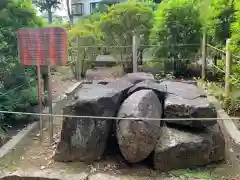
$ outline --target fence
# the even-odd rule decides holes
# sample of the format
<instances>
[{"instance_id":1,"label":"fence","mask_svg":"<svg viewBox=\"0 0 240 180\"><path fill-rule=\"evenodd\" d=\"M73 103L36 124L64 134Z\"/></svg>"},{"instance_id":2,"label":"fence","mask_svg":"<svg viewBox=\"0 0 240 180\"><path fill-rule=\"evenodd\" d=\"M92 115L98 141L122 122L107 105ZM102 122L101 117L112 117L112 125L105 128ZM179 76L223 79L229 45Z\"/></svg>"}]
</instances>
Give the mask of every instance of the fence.
<instances>
[{"instance_id":1,"label":"fence","mask_svg":"<svg viewBox=\"0 0 240 180\"><path fill-rule=\"evenodd\" d=\"M78 36L74 38L73 38L70 46L70 62L67 64L70 66L75 78L79 80L82 79L88 68L92 68L95 66L106 66L119 65L123 66L124 69L130 69L129 71L137 72L137 61L138 57L137 40L136 36L133 36L132 44L120 45L111 45L97 44L93 42L91 43L86 43L82 42L86 39L83 39Z\"/></svg>"},{"instance_id":2,"label":"fence","mask_svg":"<svg viewBox=\"0 0 240 180\"><path fill-rule=\"evenodd\" d=\"M110 66L114 64L121 65L125 72L131 72L144 71L150 72L154 74L160 73L167 74L176 74L181 73L186 71L188 65L192 63L196 64L200 57L200 44L182 44L168 45L146 44L146 42L138 36L132 35L132 41L130 44L122 45L109 45L99 44L92 41L92 46L91 43L82 43L85 39L78 37L73 38L70 51L70 60L69 64L76 79L82 79L88 68L92 68L96 65L101 65ZM195 75L200 77L200 74ZM169 48L171 50L168 52Z\"/></svg>"},{"instance_id":3,"label":"fence","mask_svg":"<svg viewBox=\"0 0 240 180\"><path fill-rule=\"evenodd\" d=\"M233 71L232 72L234 66L238 66L238 60L240 60L239 56L233 54L231 48L231 39L227 39L226 41L226 45L225 50L220 49L211 45L212 44L208 44L206 34L203 35L202 46L202 79L206 81L206 77L207 67L211 66L214 74L218 73L222 73L223 77L224 75L224 80L223 85L225 89L225 95L229 97L232 87L234 81L236 83L240 81L234 76Z\"/></svg>"}]
</instances>

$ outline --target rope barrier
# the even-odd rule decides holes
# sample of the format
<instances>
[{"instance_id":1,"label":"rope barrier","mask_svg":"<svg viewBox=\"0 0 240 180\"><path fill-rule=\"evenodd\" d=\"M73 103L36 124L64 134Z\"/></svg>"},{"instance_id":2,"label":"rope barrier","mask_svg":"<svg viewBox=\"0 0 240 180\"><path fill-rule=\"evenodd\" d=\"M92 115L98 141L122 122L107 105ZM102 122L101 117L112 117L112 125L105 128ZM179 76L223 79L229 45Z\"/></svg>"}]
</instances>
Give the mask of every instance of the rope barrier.
<instances>
[{"instance_id":1,"label":"rope barrier","mask_svg":"<svg viewBox=\"0 0 240 180\"><path fill-rule=\"evenodd\" d=\"M225 73L225 71L221 69L217 66L216 66L213 64L211 65L220 71L224 73Z\"/></svg>"},{"instance_id":2,"label":"rope barrier","mask_svg":"<svg viewBox=\"0 0 240 180\"><path fill-rule=\"evenodd\" d=\"M209 44L206 45L210 47L213 49L221 52L225 54L227 53L225 51L215 47Z\"/></svg>"},{"instance_id":3,"label":"rope barrier","mask_svg":"<svg viewBox=\"0 0 240 180\"><path fill-rule=\"evenodd\" d=\"M132 48L132 45L119 45L115 46L111 45L113 46L109 45L91 45L93 46L88 45L84 46L85 45L80 45L82 46L74 47L72 48ZM142 44L142 46L140 43L139 47L150 47L148 48L153 47L167 47L172 46L170 47L179 46L200 46L200 44L175 44L167 46L165 45L146 45Z\"/></svg>"},{"instance_id":4,"label":"rope barrier","mask_svg":"<svg viewBox=\"0 0 240 180\"><path fill-rule=\"evenodd\" d=\"M225 73L225 71L221 69L217 66L216 67L213 63L212 66L216 68L220 71L224 73ZM233 80L238 81L234 76L230 75L230 76Z\"/></svg>"},{"instance_id":5,"label":"rope barrier","mask_svg":"<svg viewBox=\"0 0 240 180\"><path fill-rule=\"evenodd\" d=\"M158 121L162 120L169 121L184 121L188 120L201 121L222 120L240 120L240 117L224 118L162 118L150 118L140 117L136 118L130 117L113 117L95 116L82 116L70 115L58 114L40 113L19 112L13 111L0 111L0 113L7 114L11 114L26 115L43 116L63 117L70 118L78 118L91 119L114 120L139 120L154 121Z\"/></svg>"},{"instance_id":6,"label":"rope barrier","mask_svg":"<svg viewBox=\"0 0 240 180\"><path fill-rule=\"evenodd\" d=\"M213 46L209 44L206 45L212 48L225 54L227 53L225 51ZM235 58L240 59L240 56L238 56L234 54L231 55Z\"/></svg>"},{"instance_id":7,"label":"rope barrier","mask_svg":"<svg viewBox=\"0 0 240 180\"><path fill-rule=\"evenodd\" d=\"M238 59L240 59L240 56L239 56L232 54L232 56Z\"/></svg>"},{"instance_id":8,"label":"rope barrier","mask_svg":"<svg viewBox=\"0 0 240 180\"><path fill-rule=\"evenodd\" d=\"M140 47L167 47L171 46L172 47L177 46L177 47L181 46L185 47L183 46L200 46L200 44L176 44L172 45L168 45L170 46L162 45L140 45Z\"/></svg>"}]
</instances>

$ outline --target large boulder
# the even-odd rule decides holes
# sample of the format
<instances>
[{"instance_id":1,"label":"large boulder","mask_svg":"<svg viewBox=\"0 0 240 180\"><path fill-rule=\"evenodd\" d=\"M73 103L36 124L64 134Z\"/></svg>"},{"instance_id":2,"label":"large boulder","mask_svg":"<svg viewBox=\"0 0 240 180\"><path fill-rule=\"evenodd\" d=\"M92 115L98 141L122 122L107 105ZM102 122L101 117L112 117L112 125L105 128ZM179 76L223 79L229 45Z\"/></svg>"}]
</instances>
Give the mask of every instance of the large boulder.
<instances>
[{"instance_id":1,"label":"large boulder","mask_svg":"<svg viewBox=\"0 0 240 180\"><path fill-rule=\"evenodd\" d=\"M148 157L155 147L157 139L159 138L160 121L162 115L162 105L158 99L156 94L151 90L141 90L134 93L125 100L121 106L117 117L130 118L141 118L139 117L148 118L156 118L160 120L158 121L152 121L145 119L133 120L129 119L117 120L117 138L121 153L126 160L131 163L136 163L143 160Z\"/></svg>"},{"instance_id":2,"label":"large boulder","mask_svg":"<svg viewBox=\"0 0 240 180\"><path fill-rule=\"evenodd\" d=\"M147 89L153 90L155 92L158 97L160 101L160 102L164 103L166 94L166 87L158 83L151 80L147 80L140 82L136 84L132 87L130 89L129 88L128 95L130 95L140 90Z\"/></svg>"},{"instance_id":3,"label":"large boulder","mask_svg":"<svg viewBox=\"0 0 240 180\"><path fill-rule=\"evenodd\" d=\"M187 126L191 128L202 129L207 128L205 127L211 126L217 123L217 112L215 108L210 104L206 98L186 99L183 98L179 96L173 95L168 95L165 101L164 114L164 118L175 119L177 120L166 120L167 123L172 124L177 124L183 126ZM202 120L197 119L195 120L191 118L207 118ZM181 118L181 121L176 119ZM208 118L214 118L212 119L207 119Z\"/></svg>"},{"instance_id":4,"label":"large boulder","mask_svg":"<svg viewBox=\"0 0 240 180\"><path fill-rule=\"evenodd\" d=\"M109 130L112 124L112 119L96 118L82 118L66 117L63 121L60 144L59 142L56 153L53 159L60 161L82 161L90 163L96 160L100 159L104 151ZM75 96L71 102L63 109L63 114L83 116L90 116L111 117L115 117L120 106L121 101L123 96L121 91L109 88L107 88L103 85L85 85L76 92Z\"/></svg>"},{"instance_id":5,"label":"large boulder","mask_svg":"<svg viewBox=\"0 0 240 180\"><path fill-rule=\"evenodd\" d=\"M205 92L194 85L189 83L180 82L174 81L164 81L159 83L161 84L159 85L165 86L167 93L170 94L176 95L181 97L185 99L194 99L200 97L207 97L206 93Z\"/></svg>"},{"instance_id":6,"label":"large boulder","mask_svg":"<svg viewBox=\"0 0 240 180\"><path fill-rule=\"evenodd\" d=\"M176 82L166 81L159 84L166 87L167 91L167 96L164 103L164 117L171 119L177 119L175 120L166 120L167 123L174 124L191 127L192 128L203 129L208 126L211 126L217 123L217 119L207 120L195 120L193 119L189 120L189 118L217 118L217 112L215 108L208 101L205 93L194 85L180 82ZM187 120L177 120L179 118Z\"/></svg>"},{"instance_id":7,"label":"large boulder","mask_svg":"<svg viewBox=\"0 0 240 180\"><path fill-rule=\"evenodd\" d=\"M187 132L185 131L172 128L164 127L161 130L161 134L156 146L154 153L154 168L163 171L167 171L175 169L189 168L190 167L207 165L213 162L217 162L225 159L225 139L223 134L218 124L208 128L204 131L200 133Z\"/></svg>"},{"instance_id":8,"label":"large boulder","mask_svg":"<svg viewBox=\"0 0 240 180\"><path fill-rule=\"evenodd\" d=\"M154 82L154 77L151 73L137 72L135 73L131 73L125 74L122 78L126 79L132 83L135 84L142 81L147 80L153 80Z\"/></svg>"}]
</instances>

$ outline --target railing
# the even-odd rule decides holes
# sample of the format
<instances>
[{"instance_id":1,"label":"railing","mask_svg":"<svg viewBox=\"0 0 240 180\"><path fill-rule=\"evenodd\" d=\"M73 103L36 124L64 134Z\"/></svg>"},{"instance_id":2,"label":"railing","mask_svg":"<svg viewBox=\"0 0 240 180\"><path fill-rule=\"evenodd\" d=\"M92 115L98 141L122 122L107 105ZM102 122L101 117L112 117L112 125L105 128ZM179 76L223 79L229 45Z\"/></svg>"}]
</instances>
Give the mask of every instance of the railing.
<instances>
[{"instance_id":1,"label":"railing","mask_svg":"<svg viewBox=\"0 0 240 180\"><path fill-rule=\"evenodd\" d=\"M216 71L223 73L225 77L224 83L225 93L226 96L229 96L232 86L232 81L238 82L239 80L233 75L232 66L237 65L238 60L240 60L240 56L233 54L230 46L231 44L231 39L229 39L226 41L226 45L225 50L221 49L218 48L212 45L207 43L206 36L207 35L203 35L202 48L202 57L201 62L202 60L202 79L205 80L206 80L206 70L208 65L207 64L207 58L209 57L207 53L208 53L211 51L215 51L217 55L214 56L216 57L210 57L213 62L211 62L211 65L213 68L214 73L216 73ZM219 59L223 60L222 61L222 68L219 67L218 62ZM220 58L217 57L220 56Z\"/></svg>"}]
</instances>

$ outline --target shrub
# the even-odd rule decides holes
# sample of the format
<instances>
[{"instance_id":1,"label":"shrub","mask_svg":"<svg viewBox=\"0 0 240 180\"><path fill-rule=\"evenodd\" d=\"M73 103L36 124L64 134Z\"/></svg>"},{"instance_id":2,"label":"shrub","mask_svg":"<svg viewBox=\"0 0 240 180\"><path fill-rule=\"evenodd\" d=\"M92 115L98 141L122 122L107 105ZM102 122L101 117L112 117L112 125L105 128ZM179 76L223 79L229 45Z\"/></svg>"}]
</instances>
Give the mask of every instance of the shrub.
<instances>
[{"instance_id":1,"label":"shrub","mask_svg":"<svg viewBox=\"0 0 240 180\"><path fill-rule=\"evenodd\" d=\"M235 53L240 54L240 3L239 1L235 1L235 10L236 8L235 16L236 20L233 24L232 22L232 35L233 45L233 49Z\"/></svg>"},{"instance_id":2,"label":"shrub","mask_svg":"<svg viewBox=\"0 0 240 180\"><path fill-rule=\"evenodd\" d=\"M1 37L0 49L0 110L11 111L21 110L23 111L29 108L33 104L37 104L36 92L35 73L35 69L30 67L24 67L19 64L18 54L17 49L17 45L16 32L19 28L24 27L38 27L43 25L42 19L36 16L36 12L32 5L30 1L26 0L1 0L0 7L0 39ZM5 123L13 125L16 124L19 116L11 114L0 114L0 126L5 124ZM30 118L19 118L22 120L17 123L20 123L25 119L26 121ZM28 82L32 81L32 83Z\"/></svg>"},{"instance_id":3,"label":"shrub","mask_svg":"<svg viewBox=\"0 0 240 180\"><path fill-rule=\"evenodd\" d=\"M200 45L201 33L201 22L199 12L194 0L173 0L169 1L165 0L159 5L155 15L155 19L154 26L151 33L151 42L155 45L159 46L155 49L155 56L161 58L173 59L173 68L175 73L178 66L185 68L189 63L185 61L181 62L179 61L186 60L193 60L195 55L199 49ZM197 45L183 46L178 44L195 44Z\"/></svg>"}]
</instances>

